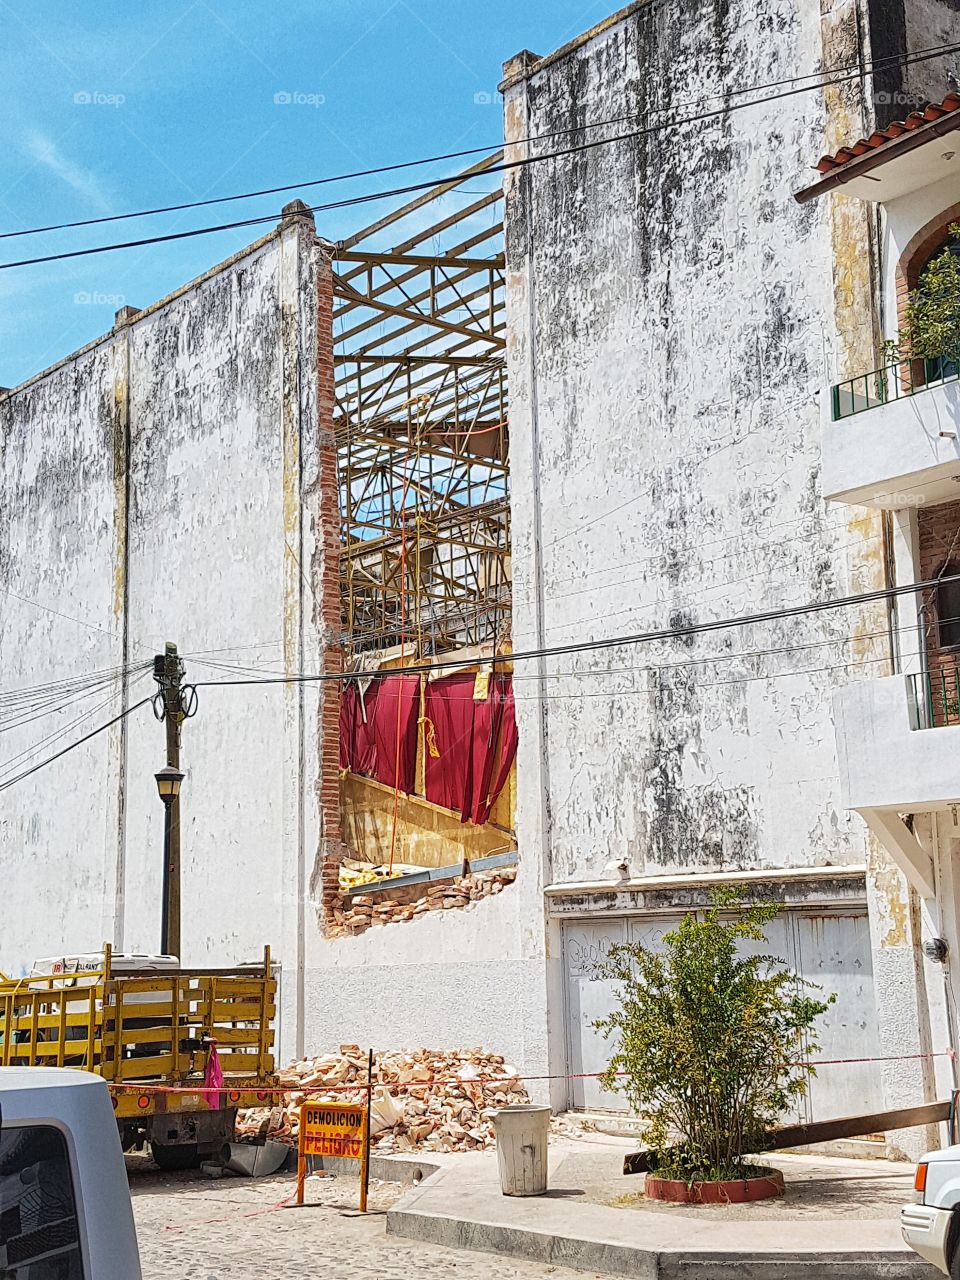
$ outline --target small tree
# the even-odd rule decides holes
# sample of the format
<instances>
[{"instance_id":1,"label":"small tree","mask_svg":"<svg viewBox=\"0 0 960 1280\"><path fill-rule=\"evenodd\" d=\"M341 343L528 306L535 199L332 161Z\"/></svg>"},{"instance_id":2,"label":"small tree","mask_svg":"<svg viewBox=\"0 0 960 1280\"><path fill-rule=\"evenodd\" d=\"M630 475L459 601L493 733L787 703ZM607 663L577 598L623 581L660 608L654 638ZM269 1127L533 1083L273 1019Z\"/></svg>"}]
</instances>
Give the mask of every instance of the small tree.
<instances>
[{"instance_id":1,"label":"small tree","mask_svg":"<svg viewBox=\"0 0 960 1280\"><path fill-rule=\"evenodd\" d=\"M597 974L619 983L620 1008L594 1025L619 1042L602 1082L606 1089L624 1093L639 1117L649 1123L646 1135L659 1174L691 1181L737 1179L747 1176L746 1154L764 1150L765 1136L794 1100L803 1095L815 1070L802 1056L820 1047L804 1037L835 997L822 1000L805 993L811 986L770 955L738 955L739 941L765 942L763 927L779 913L774 903L739 908L740 891L727 888L715 890L712 903L700 921L692 913L663 938L664 950L659 954L638 943L614 944ZM732 920L722 917L737 908Z\"/></svg>"},{"instance_id":2,"label":"small tree","mask_svg":"<svg viewBox=\"0 0 960 1280\"><path fill-rule=\"evenodd\" d=\"M960 255L956 252L960 241L960 224L952 224L949 229L951 241L922 269L916 289L910 293L905 309L902 327L897 341L885 344L891 362L915 360L960 362Z\"/></svg>"}]
</instances>

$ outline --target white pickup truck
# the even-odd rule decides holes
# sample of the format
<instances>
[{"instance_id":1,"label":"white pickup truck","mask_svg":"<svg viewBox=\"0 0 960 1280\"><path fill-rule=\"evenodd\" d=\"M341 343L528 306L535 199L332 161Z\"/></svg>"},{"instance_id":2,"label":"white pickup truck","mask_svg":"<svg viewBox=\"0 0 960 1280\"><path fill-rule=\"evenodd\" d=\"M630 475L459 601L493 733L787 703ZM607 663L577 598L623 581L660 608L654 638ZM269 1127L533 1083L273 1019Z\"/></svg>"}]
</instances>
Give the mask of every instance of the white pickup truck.
<instances>
[{"instance_id":1,"label":"white pickup truck","mask_svg":"<svg viewBox=\"0 0 960 1280\"><path fill-rule=\"evenodd\" d=\"M108 1086L100 1076L72 1069L0 1067L0 1276L5 1280L141 1280L141 1269L125 1167Z\"/></svg>"},{"instance_id":2,"label":"white pickup truck","mask_svg":"<svg viewBox=\"0 0 960 1280\"><path fill-rule=\"evenodd\" d=\"M915 1182L915 1203L904 1206L901 1212L901 1230L905 1242L923 1258L954 1280L960 1280L960 1146L954 1145L924 1155L917 1167Z\"/></svg>"}]
</instances>

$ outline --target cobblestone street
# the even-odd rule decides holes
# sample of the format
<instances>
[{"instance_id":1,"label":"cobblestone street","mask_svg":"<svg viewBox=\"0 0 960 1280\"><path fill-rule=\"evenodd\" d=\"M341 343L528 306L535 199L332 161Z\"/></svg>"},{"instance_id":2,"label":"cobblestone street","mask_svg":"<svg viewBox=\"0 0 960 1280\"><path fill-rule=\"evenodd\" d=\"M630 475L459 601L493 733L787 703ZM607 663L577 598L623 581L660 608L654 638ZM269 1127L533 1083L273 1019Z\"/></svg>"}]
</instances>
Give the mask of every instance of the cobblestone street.
<instances>
[{"instance_id":1,"label":"cobblestone street","mask_svg":"<svg viewBox=\"0 0 960 1280\"><path fill-rule=\"evenodd\" d=\"M320 1274L343 1280L394 1280L454 1276L469 1280L567 1280L584 1279L582 1272L466 1251L460 1252L385 1235L384 1213L402 1191L396 1183L371 1183L370 1212L363 1218L356 1213L358 1185L354 1179L308 1180L307 1205L301 1210L277 1207L295 1191L293 1178L207 1180L196 1174L162 1174L147 1161L128 1161L144 1280L313 1280Z\"/></svg>"}]
</instances>

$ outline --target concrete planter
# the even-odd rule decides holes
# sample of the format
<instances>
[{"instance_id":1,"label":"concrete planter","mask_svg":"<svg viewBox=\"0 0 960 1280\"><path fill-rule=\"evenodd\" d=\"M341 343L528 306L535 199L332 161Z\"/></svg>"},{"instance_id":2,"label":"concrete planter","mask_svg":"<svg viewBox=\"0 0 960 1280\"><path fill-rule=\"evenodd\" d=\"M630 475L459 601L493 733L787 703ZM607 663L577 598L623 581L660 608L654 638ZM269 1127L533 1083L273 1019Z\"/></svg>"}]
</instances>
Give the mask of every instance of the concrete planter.
<instances>
[{"instance_id":1,"label":"concrete planter","mask_svg":"<svg viewBox=\"0 0 960 1280\"><path fill-rule=\"evenodd\" d=\"M785 1189L783 1175L778 1169L757 1170L757 1176L732 1181L698 1181L690 1182L660 1177L653 1173L647 1173L645 1181L645 1195L651 1199L676 1203L701 1204L736 1204L783 1196Z\"/></svg>"}]
</instances>

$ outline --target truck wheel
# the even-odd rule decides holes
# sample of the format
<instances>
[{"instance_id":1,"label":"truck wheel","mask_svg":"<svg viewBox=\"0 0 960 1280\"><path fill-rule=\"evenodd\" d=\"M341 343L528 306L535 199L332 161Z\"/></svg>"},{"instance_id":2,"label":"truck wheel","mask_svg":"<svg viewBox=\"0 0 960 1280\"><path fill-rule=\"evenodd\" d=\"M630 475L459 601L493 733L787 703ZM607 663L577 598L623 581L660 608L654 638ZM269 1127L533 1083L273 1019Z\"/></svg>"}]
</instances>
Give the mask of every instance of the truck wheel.
<instances>
[{"instance_id":1,"label":"truck wheel","mask_svg":"<svg viewBox=\"0 0 960 1280\"><path fill-rule=\"evenodd\" d=\"M200 1164L200 1156L197 1144L193 1143L172 1145L164 1145L153 1142L150 1147L152 1157L159 1168L164 1171L172 1172L198 1168Z\"/></svg>"},{"instance_id":2,"label":"truck wheel","mask_svg":"<svg viewBox=\"0 0 960 1280\"><path fill-rule=\"evenodd\" d=\"M950 1262L950 1274L951 1280L960 1280L960 1247L958 1247L958 1239L960 1239L960 1220L955 1209L953 1214L947 1238L947 1256Z\"/></svg>"}]
</instances>

